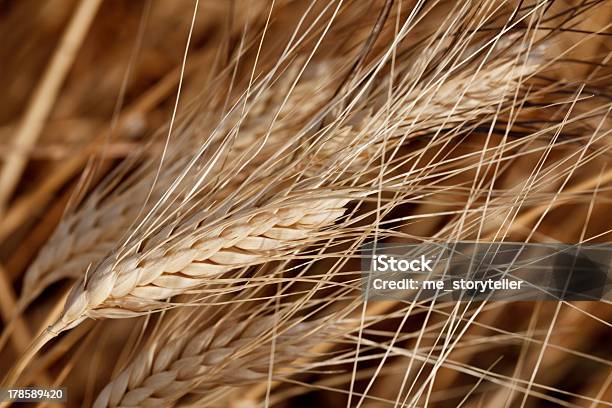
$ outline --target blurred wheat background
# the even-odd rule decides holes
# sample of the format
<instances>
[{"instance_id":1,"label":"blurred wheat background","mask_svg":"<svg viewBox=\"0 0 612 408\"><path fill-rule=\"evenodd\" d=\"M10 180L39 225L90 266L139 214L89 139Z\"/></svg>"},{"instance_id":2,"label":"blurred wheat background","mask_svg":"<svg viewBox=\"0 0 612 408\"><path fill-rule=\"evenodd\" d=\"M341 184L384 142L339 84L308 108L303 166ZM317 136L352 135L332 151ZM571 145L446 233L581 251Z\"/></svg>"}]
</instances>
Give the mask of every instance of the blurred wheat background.
<instances>
[{"instance_id":1,"label":"blurred wheat background","mask_svg":"<svg viewBox=\"0 0 612 408\"><path fill-rule=\"evenodd\" d=\"M610 243L612 212L612 0L458 1L384 0L0 0L0 315L0 372L4 386L67 387L68 406L321 407L612 407L610 302L428 302L364 301L361 293L359 247L368 242L429 243L465 240L552 243Z\"/></svg>"}]
</instances>

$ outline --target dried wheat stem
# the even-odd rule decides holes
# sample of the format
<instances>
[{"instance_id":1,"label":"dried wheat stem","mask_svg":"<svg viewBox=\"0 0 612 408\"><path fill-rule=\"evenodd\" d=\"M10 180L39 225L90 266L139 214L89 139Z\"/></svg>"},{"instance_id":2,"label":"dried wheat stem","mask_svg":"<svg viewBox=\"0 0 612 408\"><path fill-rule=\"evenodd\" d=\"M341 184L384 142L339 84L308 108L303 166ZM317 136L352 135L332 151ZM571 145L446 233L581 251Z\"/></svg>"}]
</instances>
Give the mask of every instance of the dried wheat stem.
<instances>
[{"instance_id":1,"label":"dried wheat stem","mask_svg":"<svg viewBox=\"0 0 612 408\"><path fill-rule=\"evenodd\" d=\"M0 342L0 344L4 343L4 338L14 329L14 334L12 338L13 345L18 352L23 352L26 346L32 338L29 329L25 323L25 321L19 317L15 318L12 314L15 309L16 305L15 299L12 295L13 290L7 278L7 273L4 268L0 264L0 292L3 293L0 300L0 313L5 323Z\"/></svg>"},{"instance_id":2,"label":"dried wheat stem","mask_svg":"<svg viewBox=\"0 0 612 408\"><path fill-rule=\"evenodd\" d=\"M62 83L67 73L95 15L102 0L83 0L78 7L73 16L51 61L34 94L21 124L15 136L15 147L17 151L6 160L0 172L0 214L4 214L6 204L13 192L18 182L22 172L27 162L26 152L34 145L59 92Z\"/></svg>"}]
</instances>

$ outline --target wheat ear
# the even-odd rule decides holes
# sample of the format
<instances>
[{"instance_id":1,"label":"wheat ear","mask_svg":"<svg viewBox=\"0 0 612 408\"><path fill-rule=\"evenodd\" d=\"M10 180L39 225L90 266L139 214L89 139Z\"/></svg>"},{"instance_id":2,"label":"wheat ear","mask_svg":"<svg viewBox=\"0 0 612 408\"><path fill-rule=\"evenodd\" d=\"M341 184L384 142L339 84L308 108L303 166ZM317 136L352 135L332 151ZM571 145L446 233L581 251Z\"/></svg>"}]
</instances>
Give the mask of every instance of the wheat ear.
<instances>
[{"instance_id":1,"label":"wheat ear","mask_svg":"<svg viewBox=\"0 0 612 408\"><path fill-rule=\"evenodd\" d=\"M249 313L242 322L234 314L217 324L211 324L185 331L179 330L180 335L172 335L164 339L165 331L161 330L151 346L147 347L112 381L105 386L94 403L95 408L126 406L145 406L166 407L173 406L178 399L191 392L209 392L217 388L262 381L268 377L271 341L275 343L274 365L286 366L307 353L310 348L330 333L331 325L317 321L295 323L299 320L295 318L278 323L276 316L261 316L256 313Z\"/></svg>"},{"instance_id":2,"label":"wheat ear","mask_svg":"<svg viewBox=\"0 0 612 408\"><path fill-rule=\"evenodd\" d=\"M149 250L117 260L110 257L100 264L84 284L76 285L67 301L66 307L57 327L70 327L87 317L127 317L137 315L143 311L159 307L159 301L203 284L206 280L235 268L264 262L270 258L271 251L289 251L314 232L332 223L344 213L344 205L350 200L337 193L328 197L321 197L317 200L297 202L289 200L281 206L273 205L278 209L263 209L251 215L237 217L225 226L199 234L188 234L179 239L181 245L173 245ZM191 220L197 227L197 220Z\"/></svg>"}]
</instances>

